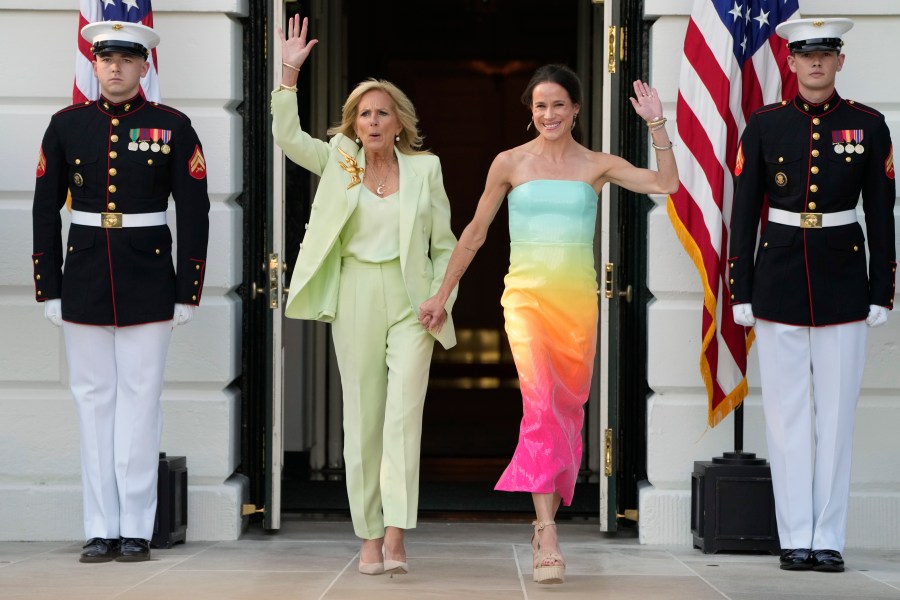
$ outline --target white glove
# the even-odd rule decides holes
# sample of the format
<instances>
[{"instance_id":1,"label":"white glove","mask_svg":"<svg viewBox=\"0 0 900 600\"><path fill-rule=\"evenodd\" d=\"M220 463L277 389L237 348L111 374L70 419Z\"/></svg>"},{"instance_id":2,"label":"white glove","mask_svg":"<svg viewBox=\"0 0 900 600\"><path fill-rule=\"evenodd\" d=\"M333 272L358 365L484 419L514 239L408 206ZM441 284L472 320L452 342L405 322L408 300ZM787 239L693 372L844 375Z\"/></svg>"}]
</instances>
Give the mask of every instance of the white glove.
<instances>
[{"instance_id":1,"label":"white glove","mask_svg":"<svg viewBox=\"0 0 900 600\"><path fill-rule=\"evenodd\" d=\"M755 325L756 321L752 311L752 305L749 303L740 303L732 306L733 312L733 318L736 324L747 327L751 327Z\"/></svg>"},{"instance_id":2,"label":"white glove","mask_svg":"<svg viewBox=\"0 0 900 600\"><path fill-rule=\"evenodd\" d=\"M886 323L888 315L888 311L886 307L875 305L870 305L869 309L869 313L866 319L867 325L871 327L878 327Z\"/></svg>"},{"instance_id":3,"label":"white glove","mask_svg":"<svg viewBox=\"0 0 900 600\"><path fill-rule=\"evenodd\" d=\"M61 299L51 299L44 302L44 317L54 325L60 327L63 322L61 314Z\"/></svg>"},{"instance_id":4,"label":"white glove","mask_svg":"<svg viewBox=\"0 0 900 600\"><path fill-rule=\"evenodd\" d=\"M179 326L187 323L193 319L193 306L185 304L176 303L174 306L174 311L173 320L174 326Z\"/></svg>"}]
</instances>

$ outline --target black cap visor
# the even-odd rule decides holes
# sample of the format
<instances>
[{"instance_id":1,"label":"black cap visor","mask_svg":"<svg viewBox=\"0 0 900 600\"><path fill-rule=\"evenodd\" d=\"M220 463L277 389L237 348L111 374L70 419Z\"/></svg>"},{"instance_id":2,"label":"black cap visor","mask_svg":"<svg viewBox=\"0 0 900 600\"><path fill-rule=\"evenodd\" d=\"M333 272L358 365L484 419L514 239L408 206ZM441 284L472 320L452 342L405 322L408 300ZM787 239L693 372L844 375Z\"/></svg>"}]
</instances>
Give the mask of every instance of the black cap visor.
<instances>
[{"instance_id":1,"label":"black cap visor","mask_svg":"<svg viewBox=\"0 0 900 600\"><path fill-rule=\"evenodd\" d=\"M839 38L818 38L798 41L789 43L787 48L792 52L833 51L839 52L843 45L843 41Z\"/></svg>"},{"instance_id":2,"label":"black cap visor","mask_svg":"<svg viewBox=\"0 0 900 600\"><path fill-rule=\"evenodd\" d=\"M92 45L92 54L97 55L108 52L116 52L132 54L140 57L146 60L149 55L149 51L142 45L137 43L115 40L106 40L97 42Z\"/></svg>"}]
</instances>

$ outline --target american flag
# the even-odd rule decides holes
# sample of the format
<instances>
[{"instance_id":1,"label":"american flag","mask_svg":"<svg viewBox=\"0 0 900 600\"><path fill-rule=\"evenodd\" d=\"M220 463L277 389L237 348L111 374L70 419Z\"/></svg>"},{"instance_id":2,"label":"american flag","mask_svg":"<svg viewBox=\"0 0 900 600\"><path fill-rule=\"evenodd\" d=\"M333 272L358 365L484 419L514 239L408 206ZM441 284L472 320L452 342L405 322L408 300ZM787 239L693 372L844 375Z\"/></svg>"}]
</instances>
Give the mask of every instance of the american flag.
<instances>
[{"instance_id":1,"label":"american flag","mask_svg":"<svg viewBox=\"0 0 900 600\"><path fill-rule=\"evenodd\" d=\"M796 79L787 66L786 41L775 34L775 27L783 21L799 17L799 0L694 0L685 40L676 111L677 129L674 149L681 179L679 191L668 198L668 213L676 233L700 274L704 295L700 368L708 393L708 424L713 428L742 402L747 393L746 366L752 335L747 336L745 328L734 323L727 295L727 249L734 188L733 177L738 141L751 112L762 105L793 97L797 90Z\"/></svg>"},{"instance_id":2,"label":"american flag","mask_svg":"<svg viewBox=\"0 0 900 600\"><path fill-rule=\"evenodd\" d=\"M75 80L73 91L73 103L79 103L89 100L96 100L99 96L99 86L91 66L92 59L91 44L82 38L80 33L82 28L89 23L100 21L115 21L138 22L149 27L153 26L151 0L80 0L80 16L77 34L78 42L76 55ZM149 61L151 65L147 75L141 81L143 94L150 101L160 101L158 79L156 50L152 49Z\"/></svg>"}]
</instances>

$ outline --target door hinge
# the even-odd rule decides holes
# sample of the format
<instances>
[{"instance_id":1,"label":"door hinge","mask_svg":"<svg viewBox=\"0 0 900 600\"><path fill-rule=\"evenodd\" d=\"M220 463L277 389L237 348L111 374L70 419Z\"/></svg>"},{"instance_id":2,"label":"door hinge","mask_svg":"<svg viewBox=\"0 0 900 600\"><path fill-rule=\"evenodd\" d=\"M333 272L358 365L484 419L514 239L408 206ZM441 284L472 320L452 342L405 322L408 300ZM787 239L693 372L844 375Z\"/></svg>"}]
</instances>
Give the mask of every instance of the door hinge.
<instances>
[{"instance_id":1,"label":"door hinge","mask_svg":"<svg viewBox=\"0 0 900 600\"><path fill-rule=\"evenodd\" d=\"M616 74L616 26L608 26L608 56L607 69L609 74Z\"/></svg>"},{"instance_id":2,"label":"door hinge","mask_svg":"<svg viewBox=\"0 0 900 600\"><path fill-rule=\"evenodd\" d=\"M604 474L608 477L612 476L613 472L613 431L610 427L605 430L604 441Z\"/></svg>"}]
</instances>

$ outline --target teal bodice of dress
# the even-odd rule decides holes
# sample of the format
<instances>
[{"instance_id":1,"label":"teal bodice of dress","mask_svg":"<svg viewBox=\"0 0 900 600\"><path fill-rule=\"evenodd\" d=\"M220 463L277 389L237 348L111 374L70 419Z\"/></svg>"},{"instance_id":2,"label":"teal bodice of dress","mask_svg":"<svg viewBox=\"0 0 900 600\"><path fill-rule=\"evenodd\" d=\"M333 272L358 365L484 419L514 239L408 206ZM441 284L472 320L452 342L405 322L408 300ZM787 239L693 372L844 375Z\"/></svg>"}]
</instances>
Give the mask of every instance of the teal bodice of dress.
<instances>
[{"instance_id":1,"label":"teal bodice of dress","mask_svg":"<svg viewBox=\"0 0 900 600\"><path fill-rule=\"evenodd\" d=\"M597 210L597 194L592 187L583 181L563 180L532 180L517 186L508 193L509 228L511 242L559 244L563 243L592 244L594 235Z\"/></svg>"}]
</instances>

